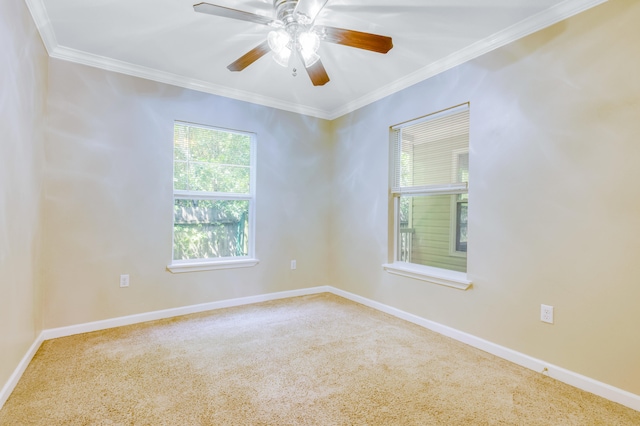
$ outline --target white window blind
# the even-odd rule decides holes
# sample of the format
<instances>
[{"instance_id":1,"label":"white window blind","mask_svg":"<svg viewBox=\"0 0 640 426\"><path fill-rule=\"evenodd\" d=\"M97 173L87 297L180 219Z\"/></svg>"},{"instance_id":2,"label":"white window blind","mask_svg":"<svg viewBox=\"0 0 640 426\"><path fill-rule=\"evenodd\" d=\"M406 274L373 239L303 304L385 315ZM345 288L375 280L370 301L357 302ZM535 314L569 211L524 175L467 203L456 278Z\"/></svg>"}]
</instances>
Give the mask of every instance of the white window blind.
<instances>
[{"instance_id":1,"label":"white window blind","mask_svg":"<svg viewBox=\"0 0 640 426\"><path fill-rule=\"evenodd\" d=\"M456 152L468 151L469 137L469 106L466 104L392 127L393 169L391 188L392 192L395 196L414 194L461 194L467 192L468 173L460 173L461 164L457 164Z\"/></svg>"},{"instance_id":2,"label":"white window blind","mask_svg":"<svg viewBox=\"0 0 640 426\"><path fill-rule=\"evenodd\" d=\"M215 193L250 194L251 170L251 135L214 129L187 123L176 122L174 129L174 189L178 192L192 193L196 192Z\"/></svg>"}]
</instances>

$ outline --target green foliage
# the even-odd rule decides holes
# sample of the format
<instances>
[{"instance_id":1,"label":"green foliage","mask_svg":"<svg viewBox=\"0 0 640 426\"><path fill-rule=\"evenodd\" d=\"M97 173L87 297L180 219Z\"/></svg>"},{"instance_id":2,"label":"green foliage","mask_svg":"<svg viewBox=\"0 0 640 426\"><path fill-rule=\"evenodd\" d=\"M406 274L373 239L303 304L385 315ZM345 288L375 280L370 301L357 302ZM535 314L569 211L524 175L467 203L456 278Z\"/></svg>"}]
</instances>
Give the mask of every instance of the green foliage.
<instances>
[{"instance_id":1,"label":"green foliage","mask_svg":"<svg viewBox=\"0 0 640 426\"><path fill-rule=\"evenodd\" d=\"M249 202L236 200L193 200L177 199L174 206L174 259L199 259L248 255L247 237L248 233L248 214Z\"/></svg>"},{"instance_id":2,"label":"green foliage","mask_svg":"<svg viewBox=\"0 0 640 426\"><path fill-rule=\"evenodd\" d=\"M403 187L413 186L413 157L412 146L411 151L407 150L410 148L404 149L401 152L400 165L400 180L401 178L400 185Z\"/></svg>"},{"instance_id":3,"label":"green foliage","mask_svg":"<svg viewBox=\"0 0 640 426\"><path fill-rule=\"evenodd\" d=\"M399 210L400 216L400 228L406 228L410 226L410 217L409 217L411 209L411 199L406 197L400 197L400 206Z\"/></svg>"},{"instance_id":4,"label":"green foliage","mask_svg":"<svg viewBox=\"0 0 640 426\"><path fill-rule=\"evenodd\" d=\"M251 141L250 136L205 128L176 124L174 130L174 189L181 190L215 192L249 193L250 179Z\"/></svg>"}]
</instances>

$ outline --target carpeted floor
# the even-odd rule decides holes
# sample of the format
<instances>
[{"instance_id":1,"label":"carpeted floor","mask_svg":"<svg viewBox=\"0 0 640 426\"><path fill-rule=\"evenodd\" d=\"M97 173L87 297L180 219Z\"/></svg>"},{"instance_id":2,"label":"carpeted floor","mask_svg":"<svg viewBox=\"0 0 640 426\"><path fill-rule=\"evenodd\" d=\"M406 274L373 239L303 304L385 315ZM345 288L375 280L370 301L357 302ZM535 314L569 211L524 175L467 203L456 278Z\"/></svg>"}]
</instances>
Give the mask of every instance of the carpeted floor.
<instances>
[{"instance_id":1,"label":"carpeted floor","mask_svg":"<svg viewBox=\"0 0 640 426\"><path fill-rule=\"evenodd\" d=\"M0 413L0 425L423 425L640 425L640 413L551 379L422 328L333 295L322 294L215 311L45 341Z\"/></svg>"}]
</instances>

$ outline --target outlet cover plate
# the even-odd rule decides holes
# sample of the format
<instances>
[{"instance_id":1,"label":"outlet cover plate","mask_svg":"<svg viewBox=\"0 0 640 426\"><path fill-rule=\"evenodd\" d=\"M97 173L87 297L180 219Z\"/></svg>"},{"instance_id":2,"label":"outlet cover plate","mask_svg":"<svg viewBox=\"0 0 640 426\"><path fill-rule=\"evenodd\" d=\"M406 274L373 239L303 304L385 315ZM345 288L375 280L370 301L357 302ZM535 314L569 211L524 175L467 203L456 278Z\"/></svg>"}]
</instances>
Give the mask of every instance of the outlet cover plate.
<instances>
[{"instance_id":1,"label":"outlet cover plate","mask_svg":"<svg viewBox=\"0 0 640 426\"><path fill-rule=\"evenodd\" d=\"M540 319L543 322L553 324L554 322L554 310L553 306L541 304Z\"/></svg>"}]
</instances>

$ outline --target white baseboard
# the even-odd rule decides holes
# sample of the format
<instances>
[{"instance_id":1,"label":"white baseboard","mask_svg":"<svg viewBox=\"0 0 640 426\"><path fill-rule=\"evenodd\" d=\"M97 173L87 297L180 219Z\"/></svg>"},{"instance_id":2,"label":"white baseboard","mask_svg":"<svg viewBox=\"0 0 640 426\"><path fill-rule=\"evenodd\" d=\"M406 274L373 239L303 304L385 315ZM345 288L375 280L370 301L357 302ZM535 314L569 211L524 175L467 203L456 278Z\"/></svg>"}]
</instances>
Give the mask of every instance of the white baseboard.
<instances>
[{"instance_id":1,"label":"white baseboard","mask_svg":"<svg viewBox=\"0 0 640 426\"><path fill-rule=\"evenodd\" d=\"M329 291L334 294L410 322L469 345L524 367L544 374L567 384L636 410L640 412L640 396L546 362L475 336L403 311L349 292L331 287Z\"/></svg>"},{"instance_id":2,"label":"white baseboard","mask_svg":"<svg viewBox=\"0 0 640 426\"><path fill-rule=\"evenodd\" d=\"M328 292L421 326L532 370L542 372L555 379L638 411L640 411L640 396L587 377L469 334L364 297L329 286L321 286L311 288L273 293L200 304L122 317L59 328L43 330L29 349L0 393L0 407L1 409L43 341L51 339L150 321L218 309L258 303L268 301Z\"/></svg>"},{"instance_id":3,"label":"white baseboard","mask_svg":"<svg viewBox=\"0 0 640 426\"><path fill-rule=\"evenodd\" d=\"M117 327L168 318L218 309L251 304L280 299L323 293L332 291L331 287L324 286L279 292L200 304L127 316L63 327L43 330L29 349L0 392L0 409L2 408L17 384L32 359L41 345L43 341L63 337Z\"/></svg>"},{"instance_id":4,"label":"white baseboard","mask_svg":"<svg viewBox=\"0 0 640 426\"><path fill-rule=\"evenodd\" d=\"M44 340L41 333L35 340L21 360L20 362L0 392L0 409L1 409L10 396L21 377L38 350Z\"/></svg>"},{"instance_id":5,"label":"white baseboard","mask_svg":"<svg viewBox=\"0 0 640 426\"><path fill-rule=\"evenodd\" d=\"M44 330L42 334L45 340L102 330L117 327L168 318L225 308L258 303L268 301L314 294L325 292L331 292L331 288L326 286L279 292L212 302L138 314L70 326Z\"/></svg>"}]
</instances>

